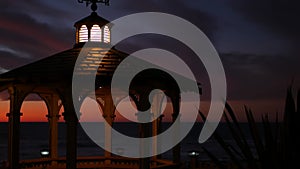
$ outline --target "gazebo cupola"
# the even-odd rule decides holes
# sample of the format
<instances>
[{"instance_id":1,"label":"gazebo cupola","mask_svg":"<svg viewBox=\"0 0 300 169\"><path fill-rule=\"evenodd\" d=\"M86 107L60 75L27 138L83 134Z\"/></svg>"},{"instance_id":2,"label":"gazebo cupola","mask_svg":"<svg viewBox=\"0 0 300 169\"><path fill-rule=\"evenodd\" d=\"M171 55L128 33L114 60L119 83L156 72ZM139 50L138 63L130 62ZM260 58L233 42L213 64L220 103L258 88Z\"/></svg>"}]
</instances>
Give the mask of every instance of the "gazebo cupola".
<instances>
[{"instance_id":1,"label":"gazebo cupola","mask_svg":"<svg viewBox=\"0 0 300 169\"><path fill-rule=\"evenodd\" d=\"M98 15L96 11L97 9L96 1L93 1L91 7L92 11L94 11L88 16L76 22L74 25L76 29L76 42L75 46L81 46L86 42L100 42L106 45L110 45L111 39L111 26L110 22L103 18Z\"/></svg>"}]
</instances>

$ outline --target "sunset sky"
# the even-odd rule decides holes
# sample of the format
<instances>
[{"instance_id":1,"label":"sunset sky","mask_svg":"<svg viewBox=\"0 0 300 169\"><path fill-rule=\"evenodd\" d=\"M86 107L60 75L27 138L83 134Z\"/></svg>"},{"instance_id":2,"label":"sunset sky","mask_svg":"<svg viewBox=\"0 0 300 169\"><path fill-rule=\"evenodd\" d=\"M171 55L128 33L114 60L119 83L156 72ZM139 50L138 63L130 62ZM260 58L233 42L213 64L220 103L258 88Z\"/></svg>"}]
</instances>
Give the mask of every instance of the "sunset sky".
<instances>
[{"instance_id":1,"label":"sunset sky","mask_svg":"<svg viewBox=\"0 0 300 169\"><path fill-rule=\"evenodd\" d=\"M150 0L146 1L136 0L111 0L110 6L98 5L98 11L99 15L109 20L113 20L132 13L153 11L174 14L187 20L199 27L210 39L217 50L223 63L227 79L228 91L228 100L239 113L240 119L244 119L242 112L243 104L251 107L258 118L264 113L269 113L273 118L276 112L282 112L287 87L293 83L294 89L300 88L300 52L299 48L300 28L299 18L300 14L299 1L259 0L246 0L240 1L228 0L224 1L216 0L184 0ZM0 74L8 71L65 50L72 48L75 42L75 32L74 23L90 14L90 7L86 8L84 4L80 4L75 0L33 0L27 1L15 0L13 1L0 1ZM209 105L210 91L210 86L206 72L202 65L194 63L192 53L185 47L179 48L173 47L179 44L167 38L146 35L145 37L136 37L127 41L126 47L120 45L121 49L128 53L146 47L158 47L170 50L182 57L191 67L196 72L195 76L203 86L202 107L205 111ZM41 101L35 101L29 98L22 108L23 115L22 121L44 121L47 110L45 104ZM0 92L0 121L7 121L5 114L9 111L7 97L7 92Z\"/></svg>"}]
</instances>

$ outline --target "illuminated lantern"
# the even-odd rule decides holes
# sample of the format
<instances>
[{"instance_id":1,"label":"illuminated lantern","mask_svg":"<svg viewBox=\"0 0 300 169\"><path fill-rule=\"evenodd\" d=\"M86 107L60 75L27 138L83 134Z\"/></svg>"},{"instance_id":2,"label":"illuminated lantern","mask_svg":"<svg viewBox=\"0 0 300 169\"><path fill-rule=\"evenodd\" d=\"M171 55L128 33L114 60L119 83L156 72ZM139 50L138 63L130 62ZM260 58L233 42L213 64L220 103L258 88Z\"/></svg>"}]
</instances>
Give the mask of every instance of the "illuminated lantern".
<instances>
[{"instance_id":1,"label":"illuminated lantern","mask_svg":"<svg viewBox=\"0 0 300 169\"><path fill-rule=\"evenodd\" d=\"M79 21L75 23L76 33L76 42L75 46L78 47L82 47L85 42L100 42L105 45L110 45L111 41L111 26L110 22L105 19L101 17L94 11L88 17L84 18Z\"/></svg>"}]
</instances>

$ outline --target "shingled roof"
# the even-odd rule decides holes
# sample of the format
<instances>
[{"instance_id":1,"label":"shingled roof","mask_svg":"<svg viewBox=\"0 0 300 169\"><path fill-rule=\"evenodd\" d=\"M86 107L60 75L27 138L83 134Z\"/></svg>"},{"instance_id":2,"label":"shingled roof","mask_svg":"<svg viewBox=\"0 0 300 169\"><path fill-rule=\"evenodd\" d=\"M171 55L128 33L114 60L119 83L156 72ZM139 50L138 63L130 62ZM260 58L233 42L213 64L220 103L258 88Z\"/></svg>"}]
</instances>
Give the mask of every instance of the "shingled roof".
<instances>
[{"instance_id":1,"label":"shingled roof","mask_svg":"<svg viewBox=\"0 0 300 169\"><path fill-rule=\"evenodd\" d=\"M69 80L72 78L73 73L75 64L79 54L82 48L74 48L55 54L46 58L27 65L21 67L10 71L0 75L0 82L9 82L36 83L46 83L61 82ZM128 55L124 53L113 48L109 49L105 48L96 48L91 50L94 54L89 54L85 60L81 63L76 72L80 74L86 74L97 69L97 75L102 77L109 76L109 77L113 75L114 71L120 63L120 62ZM107 53L102 53L107 51Z\"/></svg>"}]
</instances>

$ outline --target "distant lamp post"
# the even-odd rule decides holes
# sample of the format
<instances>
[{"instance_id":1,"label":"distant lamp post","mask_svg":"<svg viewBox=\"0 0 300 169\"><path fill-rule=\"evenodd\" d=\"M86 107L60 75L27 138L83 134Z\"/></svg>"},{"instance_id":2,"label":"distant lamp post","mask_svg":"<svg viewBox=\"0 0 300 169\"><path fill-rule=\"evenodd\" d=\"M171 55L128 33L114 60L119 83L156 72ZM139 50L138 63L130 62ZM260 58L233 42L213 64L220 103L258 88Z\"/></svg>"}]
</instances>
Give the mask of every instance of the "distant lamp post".
<instances>
[{"instance_id":1,"label":"distant lamp post","mask_svg":"<svg viewBox=\"0 0 300 169\"><path fill-rule=\"evenodd\" d=\"M190 151L189 150L188 155L190 158L190 162L189 166L191 166L188 168L192 169L196 169L198 166L198 158L200 154L200 152L198 151Z\"/></svg>"},{"instance_id":2,"label":"distant lamp post","mask_svg":"<svg viewBox=\"0 0 300 169\"><path fill-rule=\"evenodd\" d=\"M42 149L40 152L41 157L44 158L48 158L50 155L50 151L47 149Z\"/></svg>"}]
</instances>

